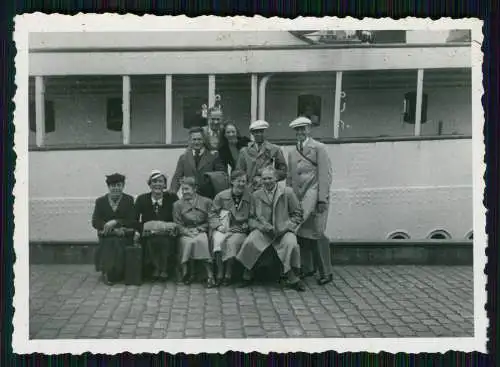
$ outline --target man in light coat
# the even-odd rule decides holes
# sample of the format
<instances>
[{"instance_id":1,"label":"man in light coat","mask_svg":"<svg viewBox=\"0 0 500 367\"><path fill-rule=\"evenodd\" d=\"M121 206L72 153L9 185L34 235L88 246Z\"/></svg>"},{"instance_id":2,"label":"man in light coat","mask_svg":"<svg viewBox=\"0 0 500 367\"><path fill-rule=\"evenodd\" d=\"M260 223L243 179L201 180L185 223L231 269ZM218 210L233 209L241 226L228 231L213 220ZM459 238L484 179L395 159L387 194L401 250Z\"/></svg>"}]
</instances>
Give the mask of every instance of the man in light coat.
<instances>
[{"instance_id":1,"label":"man in light coat","mask_svg":"<svg viewBox=\"0 0 500 367\"><path fill-rule=\"evenodd\" d=\"M332 166L325 145L310 137L311 120L305 117L299 117L290 123L290 127L295 130L297 141L296 147L289 152L288 165L287 186L291 186L300 201L303 211L303 220L297 232L298 241L301 249L302 268L303 276L314 275L313 264L319 273L318 285L328 284L333 280L332 273L329 243L324 234L328 218L329 202L329 194L332 181Z\"/></svg>"},{"instance_id":2,"label":"man in light coat","mask_svg":"<svg viewBox=\"0 0 500 367\"><path fill-rule=\"evenodd\" d=\"M256 176L258 175L260 170L268 166L272 166L276 170L277 180L281 181L286 178L287 166L283 153L280 147L271 143L265 139L265 130L269 128L269 123L263 120L256 120L250 126L250 131L253 136L254 141L248 144L248 146L241 149L238 160L236 169L243 171L247 174L248 180L251 184Z\"/></svg>"},{"instance_id":3,"label":"man in light coat","mask_svg":"<svg viewBox=\"0 0 500 367\"><path fill-rule=\"evenodd\" d=\"M245 270L243 277L244 281L243 285L247 285L251 282L253 269L261 256L271 245L282 265L282 272L287 278L289 287L298 291L304 291L305 287L295 273L300 269L300 252L295 232L298 225L301 221L301 210L299 202L292 189L288 187L282 187L277 184L276 170L271 166L262 170L262 188L253 193L251 209L248 224L251 231L243 243L236 257L239 262L244 266Z\"/></svg>"}]
</instances>

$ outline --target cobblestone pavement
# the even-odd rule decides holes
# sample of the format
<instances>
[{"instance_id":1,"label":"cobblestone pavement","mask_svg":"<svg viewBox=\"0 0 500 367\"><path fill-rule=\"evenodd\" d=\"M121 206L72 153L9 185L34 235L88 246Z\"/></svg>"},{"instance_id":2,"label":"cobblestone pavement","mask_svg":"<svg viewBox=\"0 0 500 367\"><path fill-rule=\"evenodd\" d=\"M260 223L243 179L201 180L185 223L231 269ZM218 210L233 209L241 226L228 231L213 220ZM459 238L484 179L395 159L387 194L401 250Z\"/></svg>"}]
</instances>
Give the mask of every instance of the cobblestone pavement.
<instances>
[{"instance_id":1,"label":"cobblestone pavement","mask_svg":"<svg viewBox=\"0 0 500 367\"><path fill-rule=\"evenodd\" d=\"M334 283L320 288L312 279L306 281L308 291L300 293L271 284L257 285L243 289L230 287L206 290L200 283L187 286L173 283L132 286L117 285L110 287L100 283L92 265L33 265L30 269L30 337L35 339L110 338L216 338L347 337L430 337L437 336L458 337L473 336L473 267L387 266L335 266Z\"/></svg>"}]
</instances>

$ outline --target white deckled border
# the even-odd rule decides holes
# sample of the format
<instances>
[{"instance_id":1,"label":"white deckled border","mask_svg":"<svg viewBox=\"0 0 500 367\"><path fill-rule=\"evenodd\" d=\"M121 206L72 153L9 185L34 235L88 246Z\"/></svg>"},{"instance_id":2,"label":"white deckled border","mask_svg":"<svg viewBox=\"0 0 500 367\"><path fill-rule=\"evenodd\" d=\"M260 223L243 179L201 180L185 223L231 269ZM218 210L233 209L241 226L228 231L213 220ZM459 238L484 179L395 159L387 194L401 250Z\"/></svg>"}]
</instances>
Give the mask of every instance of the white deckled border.
<instances>
[{"instance_id":1,"label":"white deckled border","mask_svg":"<svg viewBox=\"0 0 500 367\"><path fill-rule=\"evenodd\" d=\"M205 16L194 18L183 16L144 16L108 14L80 14L73 16L35 13L16 16L14 38L17 48L15 81L18 89L14 99L16 106L14 117L16 128L14 139L17 156L14 193L15 197L14 212L15 217L14 246L17 260L14 266L15 279L13 349L15 353L32 353L37 352L49 354L69 353L78 354L86 352L112 354L127 351L134 353L165 351L171 353L183 352L188 353L223 353L229 350L249 352L318 352L333 350L338 352L355 351L379 352L379 351L416 353L420 352L473 351L486 352L486 336L487 320L485 308L486 299L485 250L487 237L485 233L486 211L482 203L485 186L483 176L485 171L483 134L484 116L481 99L483 93L482 80L482 21L475 19L458 19L443 18L439 20L408 18L399 20L387 19L322 18L302 17L292 19L253 17L225 17ZM474 267L474 301L475 335L471 338L423 338L371 339L367 338L337 339L205 339L201 344L199 339L130 340L90 339L66 340L29 340L29 290L28 221L29 216L28 195L28 97L28 36L29 32L156 31L197 31L218 30L223 31L250 30L304 30L351 29L375 30L388 29L429 30L472 29L472 83L473 139Z\"/></svg>"}]
</instances>

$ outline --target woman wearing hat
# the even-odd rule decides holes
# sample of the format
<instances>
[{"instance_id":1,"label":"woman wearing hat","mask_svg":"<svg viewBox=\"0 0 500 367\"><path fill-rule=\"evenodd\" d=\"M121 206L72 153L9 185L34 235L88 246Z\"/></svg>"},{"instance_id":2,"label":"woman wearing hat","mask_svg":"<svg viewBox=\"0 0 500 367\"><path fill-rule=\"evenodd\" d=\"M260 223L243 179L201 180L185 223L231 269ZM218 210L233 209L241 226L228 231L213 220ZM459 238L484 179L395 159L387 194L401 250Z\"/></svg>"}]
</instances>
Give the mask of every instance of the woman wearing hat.
<instances>
[{"instance_id":1,"label":"woman wearing hat","mask_svg":"<svg viewBox=\"0 0 500 367\"><path fill-rule=\"evenodd\" d=\"M174 203L173 212L174 221L178 225L180 236L179 241L180 261L183 281L187 284L191 283L193 274L189 270L194 267L190 266L195 260L203 262L207 276L207 287L211 288L215 286L215 282L212 269L212 259L209 247L209 214L212 203L211 200L196 193L196 180L192 177L185 177L181 183L181 188L182 198Z\"/></svg>"},{"instance_id":2,"label":"woman wearing hat","mask_svg":"<svg viewBox=\"0 0 500 367\"><path fill-rule=\"evenodd\" d=\"M278 181L282 181L286 178L287 166L283 153L280 147L271 143L265 139L265 130L270 126L265 120L256 120L250 126L250 131L253 136L254 140L245 147L240 152L236 169L246 172L249 181L253 182L254 177L260 169L271 166L275 169Z\"/></svg>"},{"instance_id":3,"label":"woman wearing hat","mask_svg":"<svg viewBox=\"0 0 500 367\"><path fill-rule=\"evenodd\" d=\"M167 186L167 178L164 174L157 170L153 170L150 175L147 182L150 188L150 192L139 195L136 200L135 206L136 214L136 218L141 235L144 248L145 261L151 268L153 279L165 281L168 277L169 273L175 270L176 263L175 258L176 236L176 226L173 220L173 205L178 199L177 194L165 191Z\"/></svg>"},{"instance_id":4,"label":"woman wearing hat","mask_svg":"<svg viewBox=\"0 0 500 367\"><path fill-rule=\"evenodd\" d=\"M96 268L102 272L102 278L105 283L110 285L121 280L123 275L124 265L124 249L126 245L133 243L134 229L136 226L134 211L134 201L133 197L124 193L125 177L118 173L106 176L106 182L108 189L108 193L96 199L92 219L92 226L98 231L99 241L99 246L96 255Z\"/></svg>"}]
</instances>

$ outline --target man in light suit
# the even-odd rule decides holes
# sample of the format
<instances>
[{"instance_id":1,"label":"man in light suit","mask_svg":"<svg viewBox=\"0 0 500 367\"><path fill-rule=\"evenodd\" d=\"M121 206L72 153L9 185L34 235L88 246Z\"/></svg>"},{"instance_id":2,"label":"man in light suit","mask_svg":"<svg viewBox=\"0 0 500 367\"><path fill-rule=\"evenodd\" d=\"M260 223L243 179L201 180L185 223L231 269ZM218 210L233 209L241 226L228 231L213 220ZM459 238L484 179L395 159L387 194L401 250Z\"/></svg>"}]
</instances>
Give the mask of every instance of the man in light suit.
<instances>
[{"instance_id":1,"label":"man in light suit","mask_svg":"<svg viewBox=\"0 0 500 367\"><path fill-rule=\"evenodd\" d=\"M194 177L197 185L198 193L203 196L211 197L210 190L205 183L204 176L206 173L218 171L225 172L225 168L219 158L217 151L210 151L205 148L203 132L202 128L198 127L190 128L189 146L186 150L179 158L175 172L170 185L170 192L177 193L180 187L180 182L183 177Z\"/></svg>"},{"instance_id":2,"label":"man in light suit","mask_svg":"<svg viewBox=\"0 0 500 367\"><path fill-rule=\"evenodd\" d=\"M286 179L287 165L283 153L280 147L271 143L265 139L265 132L269 127L269 123L263 120L258 120L251 123L250 127L250 131L254 139L254 141L248 144L248 146L241 149L237 164L237 170L243 171L247 174L248 180L251 184L253 182L255 177L259 174L259 170L269 166L275 167L278 182Z\"/></svg>"},{"instance_id":3,"label":"man in light suit","mask_svg":"<svg viewBox=\"0 0 500 367\"><path fill-rule=\"evenodd\" d=\"M314 275L313 264L319 273L318 285L330 283L333 279L331 265L331 259L329 243L324 234L328 218L330 188L332 181L332 166L325 145L310 137L311 125L311 120L305 117L300 117L291 122L289 126L295 130L297 141L296 147L289 152L288 163L287 186L291 186L300 201L303 211L303 221L297 232L298 241L300 245L303 276Z\"/></svg>"}]
</instances>

